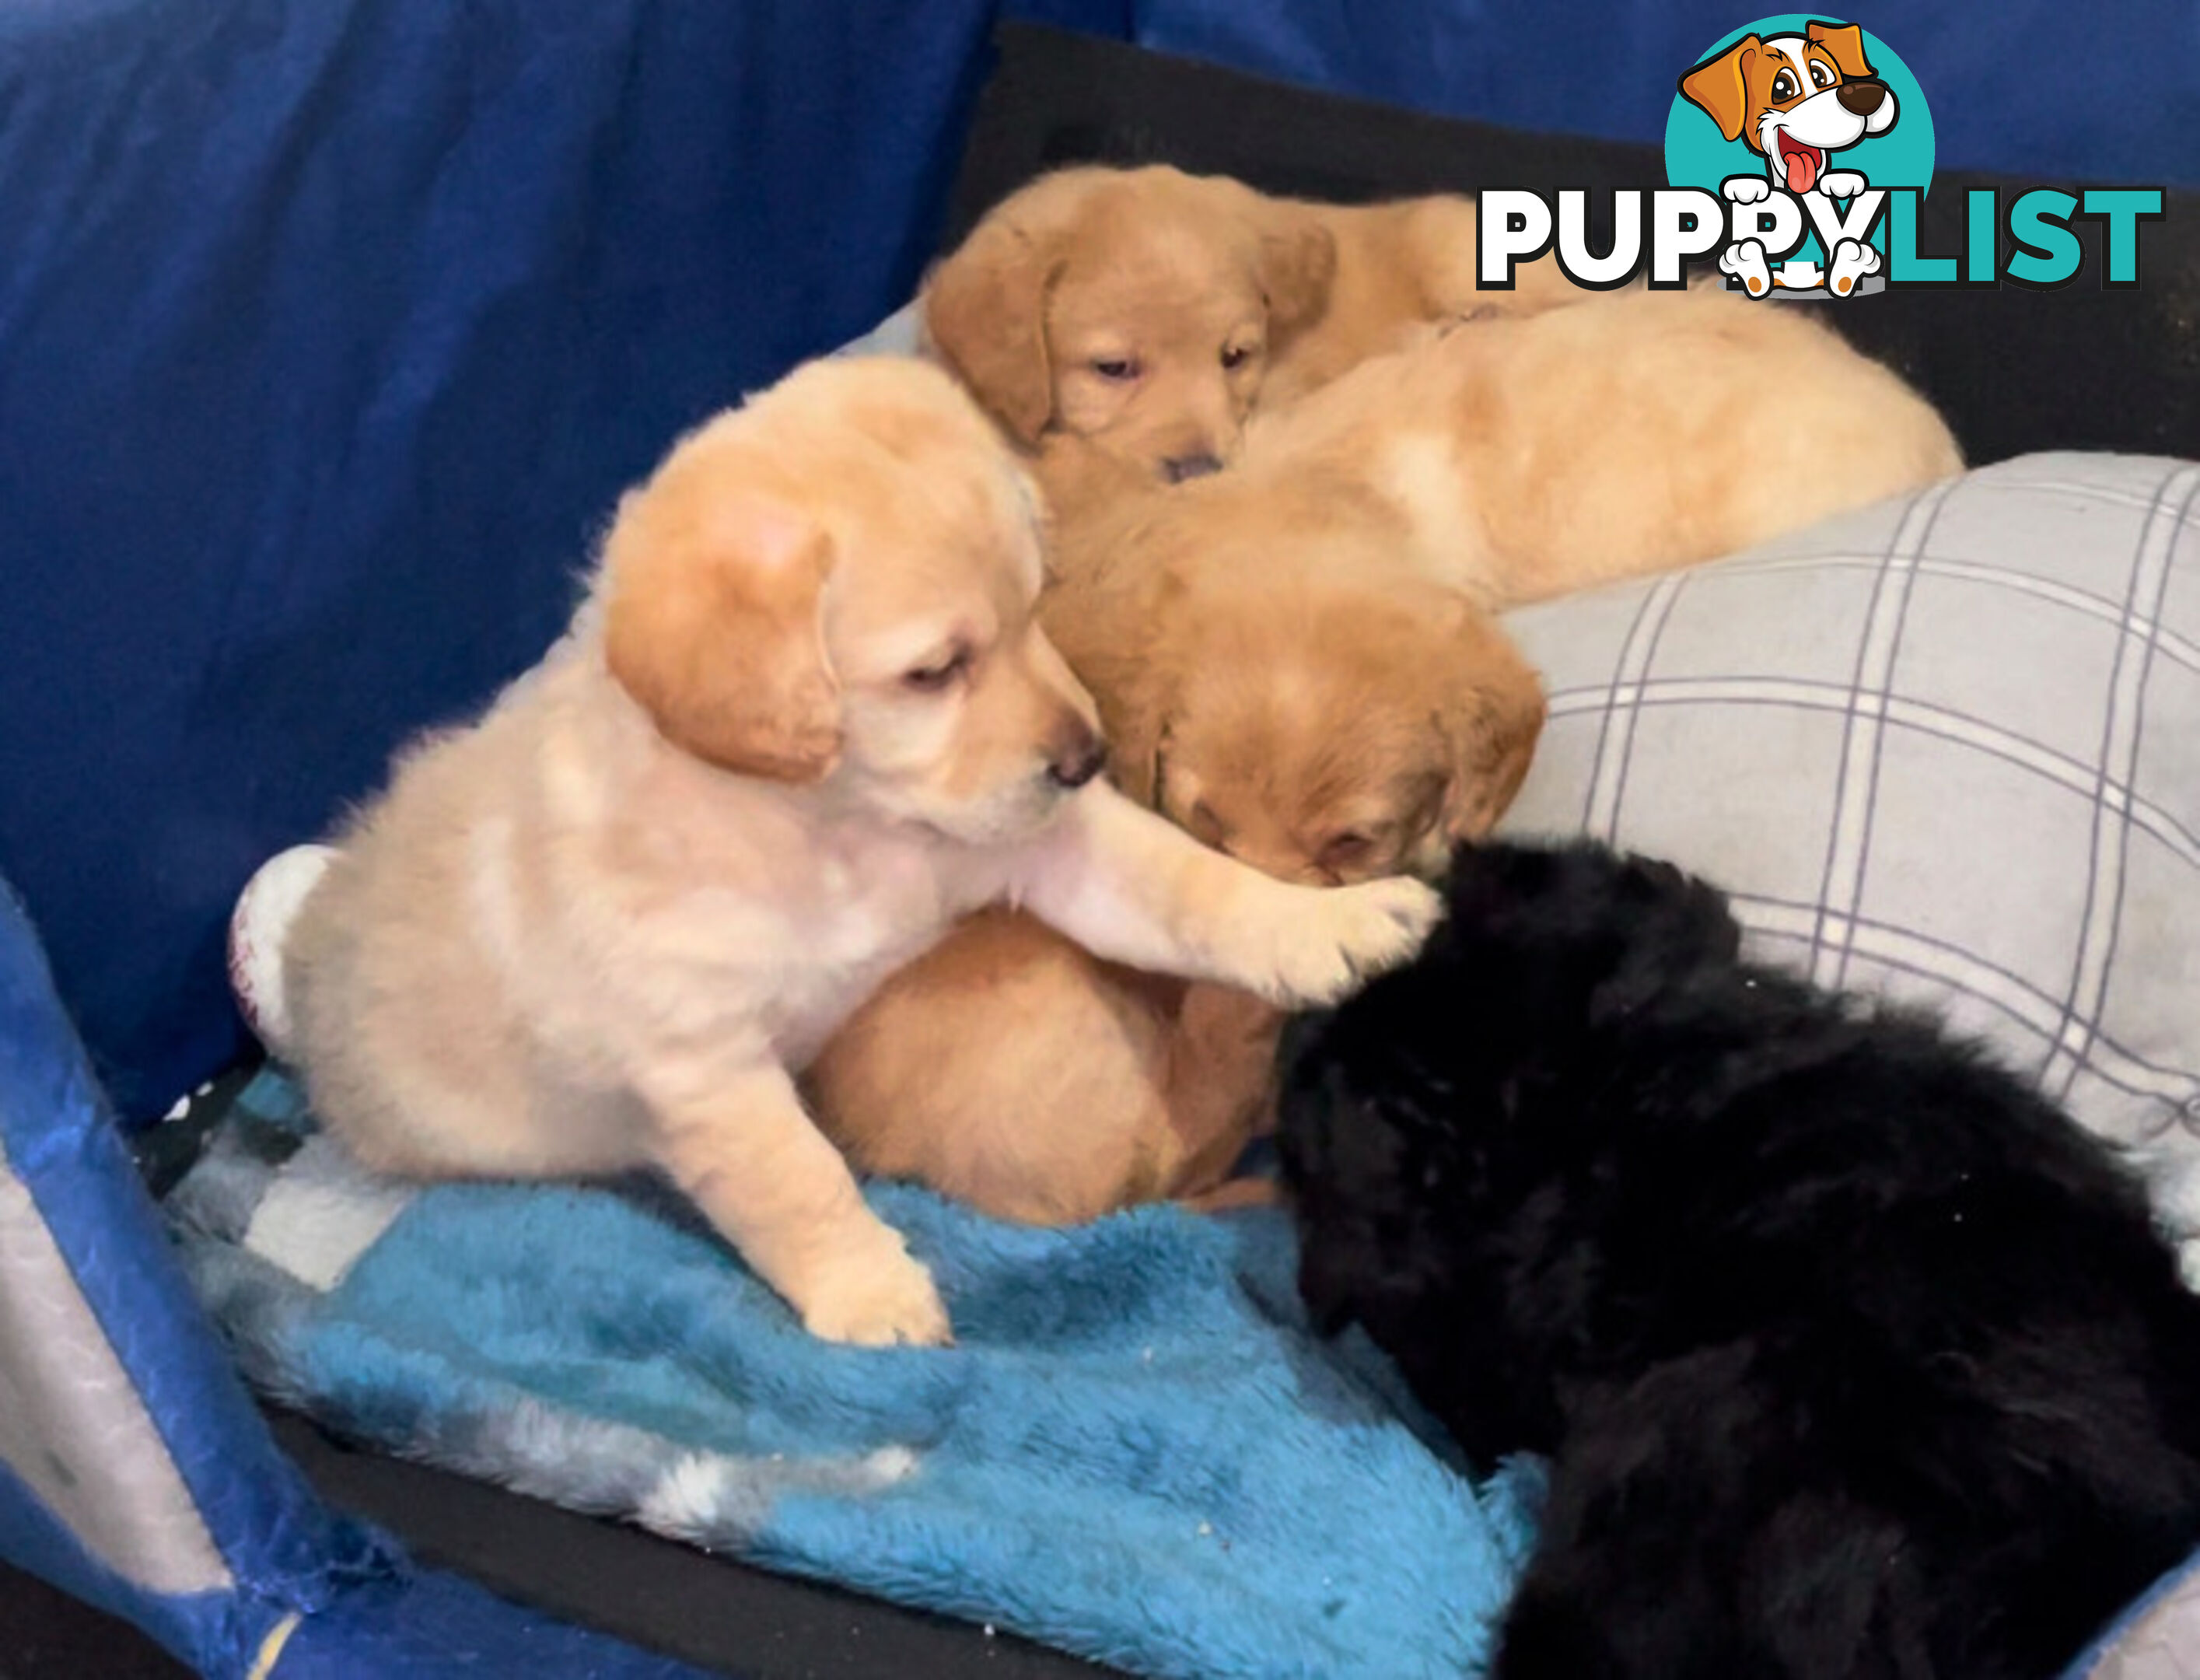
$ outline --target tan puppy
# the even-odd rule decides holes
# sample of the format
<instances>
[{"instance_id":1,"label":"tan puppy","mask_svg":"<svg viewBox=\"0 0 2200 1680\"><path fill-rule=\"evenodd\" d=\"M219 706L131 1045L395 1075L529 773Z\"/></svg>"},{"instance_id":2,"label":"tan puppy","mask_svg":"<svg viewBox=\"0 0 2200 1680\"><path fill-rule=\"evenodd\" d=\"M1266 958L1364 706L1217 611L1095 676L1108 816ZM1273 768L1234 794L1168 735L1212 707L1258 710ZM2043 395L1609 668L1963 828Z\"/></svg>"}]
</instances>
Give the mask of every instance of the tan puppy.
<instances>
[{"instance_id":1,"label":"tan puppy","mask_svg":"<svg viewBox=\"0 0 2200 1680\"><path fill-rule=\"evenodd\" d=\"M1302 533L1267 517L1265 486L1226 475L1113 506L1069 525L1058 547L1059 580L1041 606L1050 632L1099 701L1118 785L1204 841L1280 879L1320 883L1442 869L1454 843L1484 833L1518 789L1543 718L1539 681L1495 623L1465 594L1415 573L1385 530L1336 515Z\"/></svg>"},{"instance_id":2,"label":"tan puppy","mask_svg":"<svg viewBox=\"0 0 2200 1680\"><path fill-rule=\"evenodd\" d=\"M1243 424L1257 403L1284 401L1325 383L1366 357L1395 347L1403 329L1482 307L1522 313L1580 298L1549 259L1521 266L1512 291L1477 290L1474 201L1437 196L1370 207L1339 207L1267 197L1229 178L1194 176L1157 165L1140 169L1070 168L1040 178L998 204L931 276L922 304L929 344L1011 434L1029 446L1051 430L1085 437L1171 482L1212 471L1235 455Z\"/></svg>"},{"instance_id":3,"label":"tan puppy","mask_svg":"<svg viewBox=\"0 0 2200 1680\"><path fill-rule=\"evenodd\" d=\"M1089 451L1056 447L1043 463L1051 496L1065 511L1059 582L1042 603L1042 618L1094 688L1120 749L1115 760L1123 787L1216 846L1284 880L1338 883L1437 867L1454 843L1486 833L1518 788L1543 715L1537 680L1495 626L1461 596L1410 574L1378 543L1278 541L1232 473L1165 492L1131 483ZM832 1040L810 1071L822 1122L867 1168L922 1179L1003 1218L1073 1222L1143 1199L1202 1197L1222 1182L1267 1109L1278 1014L1257 1000L1214 986L1167 982L1097 961L1028 918L995 911L966 925L881 988Z\"/></svg>"},{"instance_id":4,"label":"tan puppy","mask_svg":"<svg viewBox=\"0 0 2200 1680\"><path fill-rule=\"evenodd\" d=\"M1385 531L1431 579L1466 589L1493 611L1716 557L1961 471L1961 452L1935 411L1888 369L1859 354L1799 307L1757 303L1711 285L1682 291L1624 292L1523 319L1489 319L1426 332L1421 343L1364 364L1290 410L1261 417L1249 430L1240 474L1251 477L1239 515L1278 534Z\"/></svg>"},{"instance_id":5,"label":"tan puppy","mask_svg":"<svg viewBox=\"0 0 2200 1680\"><path fill-rule=\"evenodd\" d=\"M995 1217L1039 1224L1075 1224L1140 1202L1202 1197L1224 1184L1249 1141L1268 1121L1280 1012L1257 998L1220 986L1182 982L1102 961L1028 915L993 909L972 918L885 985L837 1032L805 1077L821 1124L863 1170L923 1181Z\"/></svg>"},{"instance_id":6,"label":"tan puppy","mask_svg":"<svg viewBox=\"0 0 2200 1680\"><path fill-rule=\"evenodd\" d=\"M945 373L913 360L816 363L682 441L650 482L623 501L569 645L472 726L424 743L351 828L287 941L284 990L317 1111L371 1166L420 1175L580 1176L652 1165L666 1171L820 1336L862 1343L945 1341L949 1322L927 1273L864 1205L845 1160L810 1122L792 1076L881 979L974 909L1010 899L1113 959L1245 986L1278 1002L1326 998L1413 949L1435 914L1431 894L1395 881L1331 893L1281 885L1198 846L1093 779L1102 760L1090 703L1032 618L1042 573L1034 497L1014 456Z\"/></svg>"}]
</instances>

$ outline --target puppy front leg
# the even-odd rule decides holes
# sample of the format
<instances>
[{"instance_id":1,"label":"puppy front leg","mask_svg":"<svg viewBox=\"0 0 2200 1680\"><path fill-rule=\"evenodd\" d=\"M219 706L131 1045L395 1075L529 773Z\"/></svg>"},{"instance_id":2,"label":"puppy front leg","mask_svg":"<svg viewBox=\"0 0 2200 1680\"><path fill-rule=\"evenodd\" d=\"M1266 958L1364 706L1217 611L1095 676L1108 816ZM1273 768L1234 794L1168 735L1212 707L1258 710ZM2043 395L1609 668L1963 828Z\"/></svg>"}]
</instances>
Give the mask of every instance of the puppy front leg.
<instances>
[{"instance_id":1,"label":"puppy front leg","mask_svg":"<svg viewBox=\"0 0 2200 1680\"><path fill-rule=\"evenodd\" d=\"M1403 962L1417 951L1440 914L1441 901L1427 886L1403 877L1325 890L1278 881L1201 844L1103 783L1080 793L1026 856L1011 892L1024 906L1097 955L1138 968L1235 986L1288 1007L1333 1002L1369 975Z\"/></svg>"},{"instance_id":2,"label":"puppy front leg","mask_svg":"<svg viewBox=\"0 0 2200 1680\"><path fill-rule=\"evenodd\" d=\"M639 1081L652 1114L658 1162L756 1271L795 1308L808 1330L823 1339L872 1345L901 1343L937 1345L952 1341L950 1322L927 1269L907 1253L902 1238L865 1205L846 1161L811 1121L786 1070L773 1062L734 1070L658 1070Z\"/></svg>"}]
</instances>

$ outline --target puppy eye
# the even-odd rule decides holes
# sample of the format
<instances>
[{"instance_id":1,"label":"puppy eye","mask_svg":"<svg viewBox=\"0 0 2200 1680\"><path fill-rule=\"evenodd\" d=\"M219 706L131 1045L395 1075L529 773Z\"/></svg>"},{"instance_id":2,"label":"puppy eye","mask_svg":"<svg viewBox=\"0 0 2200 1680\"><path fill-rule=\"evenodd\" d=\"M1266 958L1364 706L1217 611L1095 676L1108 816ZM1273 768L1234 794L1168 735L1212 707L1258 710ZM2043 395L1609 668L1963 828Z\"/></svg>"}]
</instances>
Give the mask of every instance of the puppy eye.
<instances>
[{"instance_id":1,"label":"puppy eye","mask_svg":"<svg viewBox=\"0 0 2200 1680\"><path fill-rule=\"evenodd\" d=\"M1220 364L1226 371L1233 371L1248 362L1255 354L1255 347L1249 345L1235 345L1224 348L1220 354Z\"/></svg>"},{"instance_id":2,"label":"puppy eye","mask_svg":"<svg viewBox=\"0 0 2200 1680\"><path fill-rule=\"evenodd\" d=\"M1209 805L1202 799L1194 803L1189 814L1189 826L1196 836L1209 846L1220 846L1227 836L1225 826Z\"/></svg>"},{"instance_id":3,"label":"puppy eye","mask_svg":"<svg viewBox=\"0 0 2200 1680\"><path fill-rule=\"evenodd\" d=\"M1375 845L1372 837L1357 830L1346 830L1332 835L1322 845L1316 861L1322 868L1333 869L1347 866L1364 861Z\"/></svg>"},{"instance_id":4,"label":"puppy eye","mask_svg":"<svg viewBox=\"0 0 2200 1680\"><path fill-rule=\"evenodd\" d=\"M1130 358L1099 358L1092 360L1090 365L1093 372L1106 380L1125 382L1136 378L1140 372L1138 362Z\"/></svg>"},{"instance_id":5,"label":"puppy eye","mask_svg":"<svg viewBox=\"0 0 2200 1680\"><path fill-rule=\"evenodd\" d=\"M1819 61L1809 61L1809 67L1814 85L1823 88L1830 85L1833 79L1832 73L1827 66Z\"/></svg>"},{"instance_id":6,"label":"puppy eye","mask_svg":"<svg viewBox=\"0 0 2200 1680\"><path fill-rule=\"evenodd\" d=\"M1783 68L1776 75L1771 88L1771 97L1776 100L1783 100L1793 97L1799 90L1791 70Z\"/></svg>"},{"instance_id":7,"label":"puppy eye","mask_svg":"<svg viewBox=\"0 0 2200 1680\"><path fill-rule=\"evenodd\" d=\"M905 671L901 681L907 688L921 693L935 693L945 689L966 673L971 663L971 652L967 647L957 649L943 659Z\"/></svg>"}]
</instances>

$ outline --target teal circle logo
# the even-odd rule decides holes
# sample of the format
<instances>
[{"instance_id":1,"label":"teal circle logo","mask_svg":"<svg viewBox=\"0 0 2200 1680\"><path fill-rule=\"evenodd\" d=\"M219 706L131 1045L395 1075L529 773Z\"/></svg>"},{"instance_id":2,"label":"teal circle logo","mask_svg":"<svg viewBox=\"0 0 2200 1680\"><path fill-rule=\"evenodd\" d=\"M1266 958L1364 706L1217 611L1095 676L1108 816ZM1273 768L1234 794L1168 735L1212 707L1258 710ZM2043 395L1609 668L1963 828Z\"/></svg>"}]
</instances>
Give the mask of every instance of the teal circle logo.
<instances>
[{"instance_id":1,"label":"teal circle logo","mask_svg":"<svg viewBox=\"0 0 2200 1680\"><path fill-rule=\"evenodd\" d=\"M1928 187L1935 154L1934 132L1925 95L1907 65L1881 38L1857 26L1800 13L1766 16L1716 40L1679 78L1666 126L1665 157L1671 185L1704 189L1741 207L1782 190L1803 204L1813 191L1836 204L1852 204L1859 176L1867 190ZM1788 256L1798 264L1825 264L1824 250L1807 219L1804 240ZM1887 221L1882 214L1868 242L1884 256ZM1795 278L1778 283L1809 290Z\"/></svg>"}]
</instances>

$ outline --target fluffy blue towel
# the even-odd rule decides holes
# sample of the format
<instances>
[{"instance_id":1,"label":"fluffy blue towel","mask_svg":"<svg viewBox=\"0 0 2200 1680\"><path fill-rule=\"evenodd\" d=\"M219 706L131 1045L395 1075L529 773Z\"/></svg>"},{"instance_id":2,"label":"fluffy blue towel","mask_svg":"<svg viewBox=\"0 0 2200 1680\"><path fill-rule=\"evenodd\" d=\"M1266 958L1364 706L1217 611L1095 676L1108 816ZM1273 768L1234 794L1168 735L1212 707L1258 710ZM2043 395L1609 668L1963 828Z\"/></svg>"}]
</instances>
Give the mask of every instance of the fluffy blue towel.
<instances>
[{"instance_id":1,"label":"fluffy blue towel","mask_svg":"<svg viewBox=\"0 0 2200 1680\"><path fill-rule=\"evenodd\" d=\"M1267 1209L1214 1220L1154 1207L1062 1232L996 1224L910 1186L876 1186L873 1203L935 1270L959 1335L953 1349L857 1350L818 1342L681 1205L646 1188L396 1187L367 1179L295 1121L295 1090L263 1074L168 1202L199 1288L260 1386L367 1442L763 1562L1015 1630L1134 1671L1167 1676L1454 1677L1477 1672L1530 1537L1537 1474L1522 1464L1477 1489L1452 1468L1381 1360L1353 1338L1332 1346L1308 1335L1296 1304L1288 1222Z\"/></svg>"}]
</instances>

